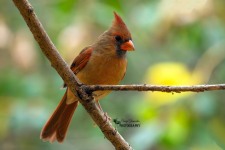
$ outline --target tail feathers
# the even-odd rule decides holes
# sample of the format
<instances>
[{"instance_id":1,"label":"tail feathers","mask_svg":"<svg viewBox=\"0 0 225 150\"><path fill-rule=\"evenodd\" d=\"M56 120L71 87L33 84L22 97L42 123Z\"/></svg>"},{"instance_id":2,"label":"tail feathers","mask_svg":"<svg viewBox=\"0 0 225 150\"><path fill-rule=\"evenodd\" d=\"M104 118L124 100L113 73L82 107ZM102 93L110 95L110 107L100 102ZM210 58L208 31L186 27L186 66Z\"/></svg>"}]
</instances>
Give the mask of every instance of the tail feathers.
<instances>
[{"instance_id":1,"label":"tail feathers","mask_svg":"<svg viewBox=\"0 0 225 150\"><path fill-rule=\"evenodd\" d=\"M73 115L75 110L78 105L78 101L76 101L70 104L66 104L67 96L66 92L63 97L61 101L56 109L52 115L43 128L41 132L40 138L44 140L45 141L53 142L56 140L61 143L64 139L66 135L67 130Z\"/></svg>"}]
</instances>

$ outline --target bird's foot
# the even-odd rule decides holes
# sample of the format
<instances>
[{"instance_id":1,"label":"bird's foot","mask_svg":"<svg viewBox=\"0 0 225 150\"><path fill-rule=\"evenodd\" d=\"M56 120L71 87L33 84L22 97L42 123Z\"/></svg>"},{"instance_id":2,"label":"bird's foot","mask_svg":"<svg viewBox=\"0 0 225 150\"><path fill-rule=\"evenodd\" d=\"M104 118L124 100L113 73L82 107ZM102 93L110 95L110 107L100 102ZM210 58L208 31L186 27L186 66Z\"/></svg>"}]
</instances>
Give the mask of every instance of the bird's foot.
<instances>
[{"instance_id":1,"label":"bird's foot","mask_svg":"<svg viewBox=\"0 0 225 150\"><path fill-rule=\"evenodd\" d=\"M110 121L112 120L110 116L108 116L107 112L104 112L104 115L106 118L105 122Z\"/></svg>"},{"instance_id":2,"label":"bird's foot","mask_svg":"<svg viewBox=\"0 0 225 150\"><path fill-rule=\"evenodd\" d=\"M108 116L107 112L103 112L106 119L105 120L103 123L105 125L103 125L104 127L107 123L107 122L112 120L111 117Z\"/></svg>"}]
</instances>

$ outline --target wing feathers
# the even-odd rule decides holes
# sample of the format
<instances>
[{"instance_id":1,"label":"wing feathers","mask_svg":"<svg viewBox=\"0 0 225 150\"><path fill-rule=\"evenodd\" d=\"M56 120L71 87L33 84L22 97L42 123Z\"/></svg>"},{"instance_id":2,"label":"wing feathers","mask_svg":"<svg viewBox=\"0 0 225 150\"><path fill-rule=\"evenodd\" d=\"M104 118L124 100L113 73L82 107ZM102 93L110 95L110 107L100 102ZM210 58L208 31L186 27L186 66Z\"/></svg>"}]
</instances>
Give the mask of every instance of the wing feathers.
<instances>
[{"instance_id":1,"label":"wing feathers","mask_svg":"<svg viewBox=\"0 0 225 150\"><path fill-rule=\"evenodd\" d=\"M74 60L70 67L70 68L74 73L75 74L76 74L85 67L89 60L91 56L92 52L94 49L91 47L87 47L83 49L80 53ZM67 87L66 86L65 82L63 87Z\"/></svg>"}]
</instances>

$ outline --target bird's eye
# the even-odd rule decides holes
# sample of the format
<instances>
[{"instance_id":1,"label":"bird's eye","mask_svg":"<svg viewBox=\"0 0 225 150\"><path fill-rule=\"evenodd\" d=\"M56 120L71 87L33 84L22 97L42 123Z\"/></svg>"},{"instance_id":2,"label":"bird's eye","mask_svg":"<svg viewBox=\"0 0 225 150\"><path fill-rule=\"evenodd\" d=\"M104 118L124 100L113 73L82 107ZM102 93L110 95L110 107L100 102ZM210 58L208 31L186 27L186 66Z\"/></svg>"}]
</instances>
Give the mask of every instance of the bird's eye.
<instances>
[{"instance_id":1,"label":"bird's eye","mask_svg":"<svg viewBox=\"0 0 225 150\"><path fill-rule=\"evenodd\" d=\"M119 41L123 41L122 40L121 36L115 36L116 41L121 42Z\"/></svg>"}]
</instances>

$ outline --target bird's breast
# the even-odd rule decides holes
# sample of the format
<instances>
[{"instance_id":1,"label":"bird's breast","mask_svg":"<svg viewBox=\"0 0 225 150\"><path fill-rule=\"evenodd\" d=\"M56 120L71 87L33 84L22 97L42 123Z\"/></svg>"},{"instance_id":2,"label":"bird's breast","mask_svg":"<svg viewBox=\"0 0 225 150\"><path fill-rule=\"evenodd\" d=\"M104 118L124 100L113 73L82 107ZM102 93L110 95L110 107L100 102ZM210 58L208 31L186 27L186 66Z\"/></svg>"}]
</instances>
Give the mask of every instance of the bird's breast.
<instances>
[{"instance_id":1,"label":"bird's breast","mask_svg":"<svg viewBox=\"0 0 225 150\"><path fill-rule=\"evenodd\" d=\"M106 57L98 56L94 56L96 57L91 57L89 61L82 71L80 71L77 75L80 80L85 84L118 84L123 78L126 71L127 62L126 58L122 58L105 56Z\"/></svg>"}]
</instances>

